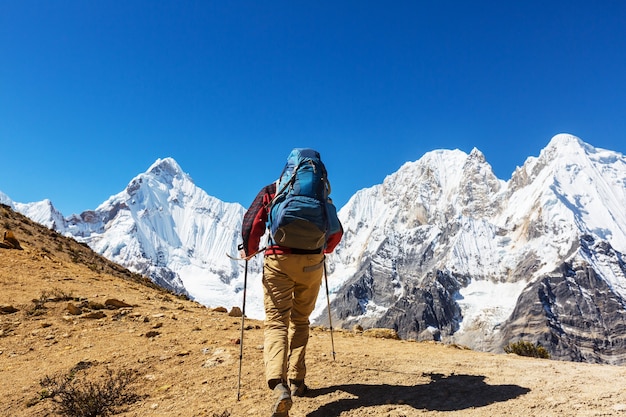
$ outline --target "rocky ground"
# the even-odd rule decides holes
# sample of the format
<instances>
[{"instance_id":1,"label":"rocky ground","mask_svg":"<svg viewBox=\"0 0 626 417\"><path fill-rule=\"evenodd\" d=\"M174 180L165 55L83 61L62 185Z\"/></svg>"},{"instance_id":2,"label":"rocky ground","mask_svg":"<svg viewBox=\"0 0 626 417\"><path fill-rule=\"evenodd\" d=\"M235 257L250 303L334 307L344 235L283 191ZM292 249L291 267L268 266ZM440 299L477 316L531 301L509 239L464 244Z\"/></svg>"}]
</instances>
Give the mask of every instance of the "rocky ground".
<instances>
[{"instance_id":1,"label":"rocky ground","mask_svg":"<svg viewBox=\"0 0 626 417\"><path fill-rule=\"evenodd\" d=\"M11 227L23 250L0 248L0 374L2 381L0 415L10 417L36 417L64 415L59 407L81 401L81 392L125 392L127 402L113 408L121 416L170 416L193 417L269 416L272 399L263 379L262 358L262 322L245 320L240 396L237 400L241 318L164 292L140 278L94 255L89 249L29 221L0 206L0 229ZM366 332L334 331L335 360L332 355L331 336L327 329L314 328L309 342L307 383L311 389L308 396L294 400L291 417L371 416L392 417L427 415L478 416L626 416L626 368L481 353L455 346L372 337Z\"/></svg>"}]
</instances>

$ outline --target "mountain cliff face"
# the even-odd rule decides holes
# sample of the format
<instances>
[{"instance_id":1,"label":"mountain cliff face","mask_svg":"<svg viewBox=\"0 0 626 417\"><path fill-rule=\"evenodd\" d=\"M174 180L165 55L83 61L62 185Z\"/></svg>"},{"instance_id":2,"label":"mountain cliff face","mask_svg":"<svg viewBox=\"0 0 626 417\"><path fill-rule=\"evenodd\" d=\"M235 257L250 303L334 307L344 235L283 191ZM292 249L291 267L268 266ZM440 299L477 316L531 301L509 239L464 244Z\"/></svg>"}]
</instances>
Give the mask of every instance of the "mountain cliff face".
<instances>
[{"instance_id":1,"label":"mountain cliff face","mask_svg":"<svg viewBox=\"0 0 626 417\"><path fill-rule=\"evenodd\" d=\"M537 158L529 158L506 183L497 179L481 153L475 149L468 155L458 151L433 151L416 162L408 163L378 186L358 192L340 212L347 235L334 256L333 320L347 327L355 323L367 326L393 327L404 337L451 341L484 350L500 351L506 343L520 339L541 343L557 358L597 362L620 363L625 362L626 272L624 258L626 245L626 159L618 153L594 148L570 135L557 135Z\"/></svg>"},{"instance_id":2,"label":"mountain cliff face","mask_svg":"<svg viewBox=\"0 0 626 417\"><path fill-rule=\"evenodd\" d=\"M357 192L339 212L345 232L343 240L328 260L333 326L394 327L402 337L424 340L440 340L467 345L475 349L499 352L509 342L519 339L543 344L555 359L626 364L626 158L618 153L592 147L572 135L556 135L538 157L530 157L506 182L498 179L480 151L437 150L403 166L380 184ZM39 222L90 245L94 250L134 271L146 274L162 286L187 294L205 305L241 305L244 266L226 257L225 253L236 253L244 207L221 202L201 191L170 157L159 161L96 209L65 219L48 201L26 204L12 203L15 208ZM261 260L259 256L249 263L247 315L262 319ZM322 290L314 316L317 323L327 323L326 298ZM0 200L8 205L8 197L0 193Z\"/></svg>"}]
</instances>

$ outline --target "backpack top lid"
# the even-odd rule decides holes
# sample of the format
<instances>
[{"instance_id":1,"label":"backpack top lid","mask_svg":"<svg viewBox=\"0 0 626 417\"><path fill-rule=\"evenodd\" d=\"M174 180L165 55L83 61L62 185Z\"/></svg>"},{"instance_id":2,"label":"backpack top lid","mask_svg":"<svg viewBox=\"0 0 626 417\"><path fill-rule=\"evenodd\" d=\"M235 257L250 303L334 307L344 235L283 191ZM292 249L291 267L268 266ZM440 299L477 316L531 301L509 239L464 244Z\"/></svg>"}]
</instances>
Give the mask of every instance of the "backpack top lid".
<instances>
[{"instance_id":1,"label":"backpack top lid","mask_svg":"<svg viewBox=\"0 0 626 417\"><path fill-rule=\"evenodd\" d=\"M277 195L280 195L290 187L290 193L298 195L308 195L325 201L330 192L330 185L327 178L327 172L319 154L316 150L309 148L294 148L289 155L283 170L277 182Z\"/></svg>"},{"instance_id":2,"label":"backpack top lid","mask_svg":"<svg viewBox=\"0 0 626 417\"><path fill-rule=\"evenodd\" d=\"M319 153L315 150L310 148L294 148L290 153L287 159L289 161L298 161L305 158L316 159L321 161L321 157Z\"/></svg>"}]
</instances>

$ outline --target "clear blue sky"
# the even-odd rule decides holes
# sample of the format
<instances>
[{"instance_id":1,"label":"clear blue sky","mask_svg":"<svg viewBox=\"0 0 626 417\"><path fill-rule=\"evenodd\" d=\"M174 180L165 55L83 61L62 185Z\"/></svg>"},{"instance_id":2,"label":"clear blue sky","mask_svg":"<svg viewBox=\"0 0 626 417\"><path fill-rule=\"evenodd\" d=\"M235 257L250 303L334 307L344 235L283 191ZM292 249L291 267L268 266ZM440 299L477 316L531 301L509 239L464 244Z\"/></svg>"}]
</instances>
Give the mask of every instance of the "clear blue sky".
<instances>
[{"instance_id":1,"label":"clear blue sky","mask_svg":"<svg viewBox=\"0 0 626 417\"><path fill-rule=\"evenodd\" d=\"M619 0L581 1L185 1L148 0L88 1L0 0L0 189L18 203L50 199L66 216L93 208L123 188L158 158L172 156L206 193L224 200L248 205L260 187L276 178L291 147L318 148L329 170L335 201L340 208L357 190L383 182L384 177L433 149L481 149L499 177L505 180L529 156L537 156L553 135L566 131L595 146L626 153L626 2Z\"/></svg>"}]
</instances>

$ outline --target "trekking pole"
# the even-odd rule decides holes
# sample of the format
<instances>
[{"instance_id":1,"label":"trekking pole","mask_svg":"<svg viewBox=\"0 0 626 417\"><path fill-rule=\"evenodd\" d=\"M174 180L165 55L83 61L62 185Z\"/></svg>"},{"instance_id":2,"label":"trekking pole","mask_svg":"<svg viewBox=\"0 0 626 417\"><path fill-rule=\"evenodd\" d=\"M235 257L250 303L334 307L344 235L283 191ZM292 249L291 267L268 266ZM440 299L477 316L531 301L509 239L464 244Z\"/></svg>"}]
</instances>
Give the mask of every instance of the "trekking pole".
<instances>
[{"instance_id":1,"label":"trekking pole","mask_svg":"<svg viewBox=\"0 0 626 417\"><path fill-rule=\"evenodd\" d=\"M333 361L335 361L335 356L336 354L334 344L333 330L331 313L329 295L329 290L327 272L326 264L326 260L324 258L324 274L326 290L328 314L330 330L331 338L332 353Z\"/></svg>"},{"instance_id":2,"label":"trekking pole","mask_svg":"<svg viewBox=\"0 0 626 417\"><path fill-rule=\"evenodd\" d=\"M237 401L239 401L240 397L241 378L242 368L243 351L244 331L245 316L246 296L247 283L248 267L248 259L246 259L245 262L244 285L243 296L242 310L241 327L240 344L239 363L239 370L237 392Z\"/></svg>"}]
</instances>

